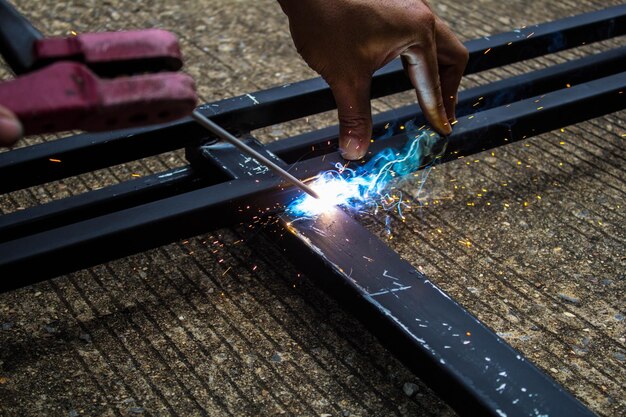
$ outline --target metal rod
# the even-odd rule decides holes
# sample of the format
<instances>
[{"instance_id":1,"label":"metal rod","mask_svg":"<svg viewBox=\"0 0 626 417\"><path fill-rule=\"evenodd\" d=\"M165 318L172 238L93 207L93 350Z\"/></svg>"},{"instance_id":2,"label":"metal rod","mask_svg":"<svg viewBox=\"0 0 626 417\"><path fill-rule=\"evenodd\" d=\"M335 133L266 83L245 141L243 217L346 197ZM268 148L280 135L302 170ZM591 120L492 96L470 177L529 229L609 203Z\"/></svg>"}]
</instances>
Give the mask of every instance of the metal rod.
<instances>
[{"instance_id":1,"label":"metal rod","mask_svg":"<svg viewBox=\"0 0 626 417\"><path fill-rule=\"evenodd\" d=\"M249 156L254 158L269 168L288 182L315 198L318 200L319 196L315 191L292 175L275 163L246 144L210 120L197 110L192 113L193 118L204 127L221 139L231 144Z\"/></svg>"}]
</instances>

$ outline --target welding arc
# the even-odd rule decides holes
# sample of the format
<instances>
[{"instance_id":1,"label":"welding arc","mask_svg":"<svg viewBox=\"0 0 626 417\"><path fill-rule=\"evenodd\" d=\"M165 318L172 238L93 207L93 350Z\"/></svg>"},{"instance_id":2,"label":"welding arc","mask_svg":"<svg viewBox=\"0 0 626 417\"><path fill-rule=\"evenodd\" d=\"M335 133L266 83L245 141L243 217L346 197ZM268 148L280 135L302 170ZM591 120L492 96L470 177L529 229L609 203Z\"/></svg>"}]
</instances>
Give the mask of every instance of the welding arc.
<instances>
[{"instance_id":1,"label":"welding arc","mask_svg":"<svg viewBox=\"0 0 626 417\"><path fill-rule=\"evenodd\" d=\"M275 163L252 148L203 115L197 109L192 113L192 117L201 125L221 139L233 145L246 154L252 157L269 168L288 182L315 198L319 200L319 195L311 188L286 171Z\"/></svg>"}]
</instances>

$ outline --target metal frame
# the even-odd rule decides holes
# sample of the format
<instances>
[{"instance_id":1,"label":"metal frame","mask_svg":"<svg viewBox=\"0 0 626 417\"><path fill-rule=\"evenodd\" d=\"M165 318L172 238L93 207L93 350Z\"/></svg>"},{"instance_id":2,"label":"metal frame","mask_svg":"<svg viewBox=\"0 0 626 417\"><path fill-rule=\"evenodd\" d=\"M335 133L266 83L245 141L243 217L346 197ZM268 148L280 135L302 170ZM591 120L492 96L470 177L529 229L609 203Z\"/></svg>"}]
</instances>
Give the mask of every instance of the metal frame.
<instances>
[{"instance_id":1,"label":"metal frame","mask_svg":"<svg viewBox=\"0 0 626 417\"><path fill-rule=\"evenodd\" d=\"M238 222L251 220L256 216L268 215L280 211L299 191L286 187L270 173L257 176L239 177L232 175L223 182L104 214L92 213L93 217L80 220L65 215L65 223L50 229L45 222L39 222L37 227L22 234L14 232L19 222L28 224L28 210L8 217L0 230L8 230L15 237L0 244L0 277L21 277L19 281L1 281L0 289L7 290L80 269L85 267L159 246L175 240L195 235ZM440 158L444 162L468 155L621 109L626 107L626 97L621 93L626 87L626 71L583 84L480 112L473 116L461 117L455 131L447 140L446 152ZM330 151L324 155L304 160L292 165L289 171L299 179L304 180L313 176L331 163L343 161L337 151ZM224 161L207 158L201 169L204 177L225 178L238 164L231 160L227 170L223 171ZM375 142L371 147L372 154L386 147L400 148L405 142L407 135L401 134ZM243 161L248 158L231 149L233 159ZM63 214L62 202L55 212ZM536 100L541 100L542 109L538 111ZM245 209L251 202L255 202L253 209ZM92 198L90 192L79 200ZM74 207L75 212L81 210L81 203ZM42 272L40 265L47 265Z\"/></svg>"},{"instance_id":2,"label":"metal frame","mask_svg":"<svg viewBox=\"0 0 626 417\"><path fill-rule=\"evenodd\" d=\"M190 166L72 197L0 217L0 291L5 291L242 221L247 222L280 210L299 193L248 161L234 149L215 142L188 119L173 124L99 135L79 135L45 144L0 154L0 177L9 178L0 191L7 192L186 146ZM561 414L588 415L592 413L382 243L338 209L315 220L294 222L283 214L277 227L284 247L297 251L293 258L320 272L316 277L334 295L340 297L391 350L462 414L517 415ZM617 49L462 92L458 109L460 117L453 135L448 138L441 161L451 160L614 111L626 108L626 48ZM469 73L626 33L626 5L467 43L471 55ZM319 78L202 106L204 112L217 122L239 133L330 109L334 105L329 89ZM254 144L257 148L290 167L290 171L300 179L310 178L330 163L342 160L336 149L336 126L266 145ZM377 73L372 94L377 97L410 88L397 61ZM391 119L399 124L422 116L413 105L377 115L374 129L379 133ZM374 153L386 147L402 147L407 135L391 127L391 136L375 142L370 149ZM365 243L341 249L333 246L334 240L318 233L317 221L328 233ZM364 256L376 261L369 263L353 263ZM481 112L468 117L477 106ZM574 86L564 89L564 80ZM63 161L52 165L49 158Z\"/></svg>"}]
</instances>

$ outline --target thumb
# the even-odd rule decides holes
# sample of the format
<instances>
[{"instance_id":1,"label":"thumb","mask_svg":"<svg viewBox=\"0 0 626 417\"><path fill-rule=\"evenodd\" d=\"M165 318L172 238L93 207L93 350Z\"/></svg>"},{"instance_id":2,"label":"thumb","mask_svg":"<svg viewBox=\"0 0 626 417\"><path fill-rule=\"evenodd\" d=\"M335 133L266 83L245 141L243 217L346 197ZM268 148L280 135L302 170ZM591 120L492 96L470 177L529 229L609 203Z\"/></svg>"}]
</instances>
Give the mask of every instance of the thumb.
<instances>
[{"instance_id":1,"label":"thumb","mask_svg":"<svg viewBox=\"0 0 626 417\"><path fill-rule=\"evenodd\" d=\"M349 160L355 160L364 157L369 146L372 132L372 123L370 98L371 76L368 75L354 80L340 80L330 84L337 105L340 128L339 146L343 157Z\"/></svg>"},{"instance_id":2,"label":"thumb","mask_svg":"<svg viewBox=\"0 0 626 417\"><path fill-rule=\"evenodd\" d=\"M22 136L23 132L22 126L18 120L12 112L4 107L0 106L0 146L11 146Z\"/></svg>"}]
</instances>

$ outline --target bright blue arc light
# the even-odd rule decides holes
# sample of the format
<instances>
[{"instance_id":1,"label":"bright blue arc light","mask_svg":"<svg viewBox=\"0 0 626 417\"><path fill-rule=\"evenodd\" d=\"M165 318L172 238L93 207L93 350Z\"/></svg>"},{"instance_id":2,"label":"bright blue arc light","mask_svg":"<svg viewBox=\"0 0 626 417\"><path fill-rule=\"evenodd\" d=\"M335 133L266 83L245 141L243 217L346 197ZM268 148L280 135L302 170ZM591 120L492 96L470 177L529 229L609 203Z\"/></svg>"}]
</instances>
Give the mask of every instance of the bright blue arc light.
<instances>
[{"instance_id":1,"label":"bright blue arc light","mask_svg":"<svg viewBox=\"0 0 626 417\"><path fill-rule=\"evenodd\" d=\"M391 195L387 192L389 184L392 180L408 176L418 170L422 164L425 156L429 156L435 143L439 140L439 136L429 131L422 131L416 134L410 132L408 142L401 151L386 149L375 155L365 164L354 169L348 168L340 164L336 165L334 170L325 171L319 174L308 184L317 192L320 198L316 199L305 193L289 205L287 212L294 217L314 217L323 213L336 206L358 211L370 209L376 211L380 208L387 210L396 207L400 212L404 203L401 196Z\"/></svg>"}]
</instances>

